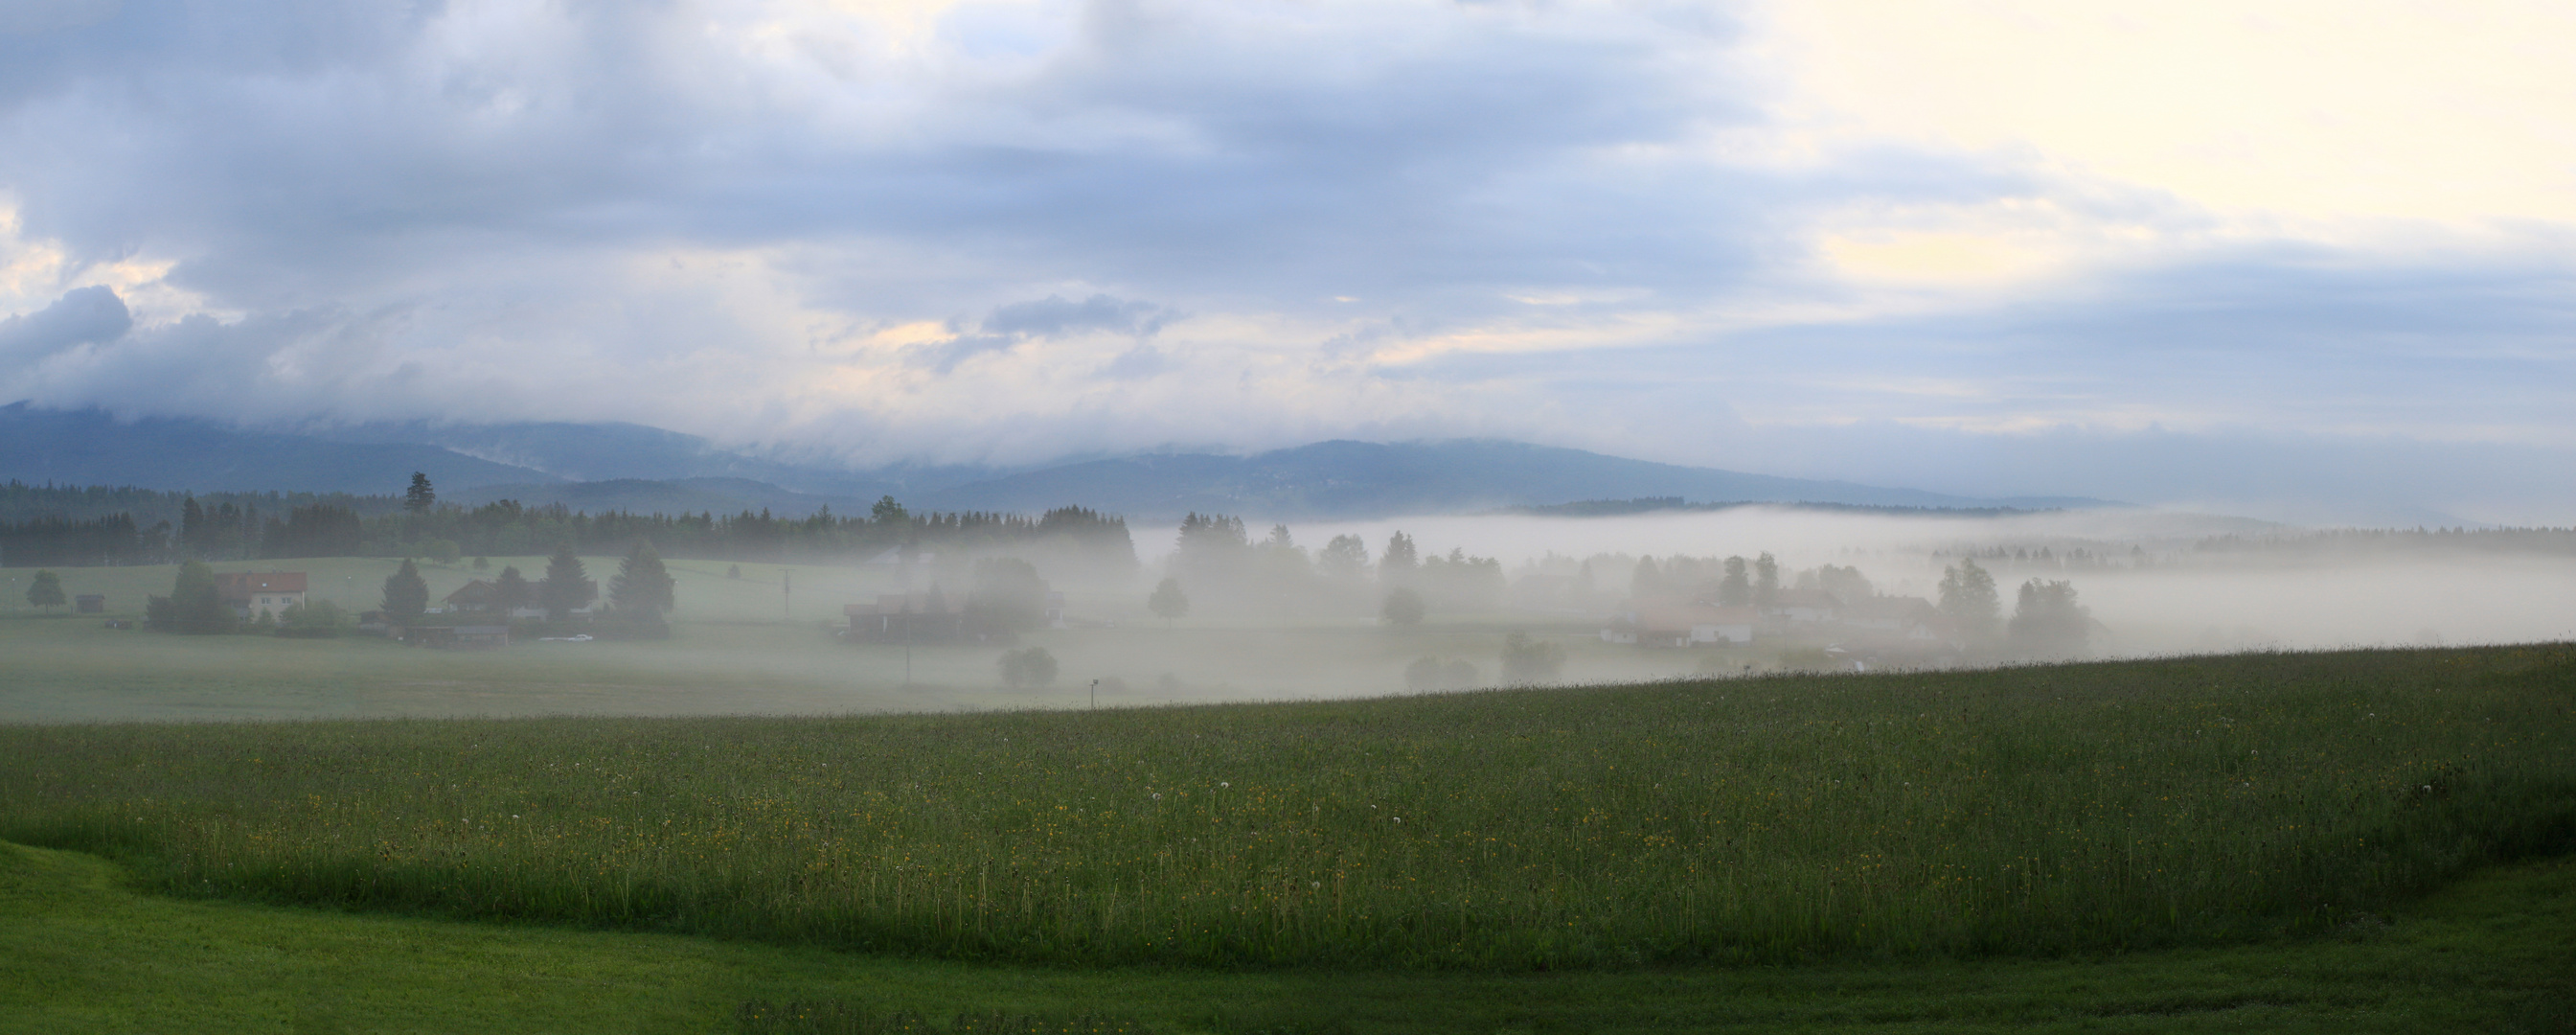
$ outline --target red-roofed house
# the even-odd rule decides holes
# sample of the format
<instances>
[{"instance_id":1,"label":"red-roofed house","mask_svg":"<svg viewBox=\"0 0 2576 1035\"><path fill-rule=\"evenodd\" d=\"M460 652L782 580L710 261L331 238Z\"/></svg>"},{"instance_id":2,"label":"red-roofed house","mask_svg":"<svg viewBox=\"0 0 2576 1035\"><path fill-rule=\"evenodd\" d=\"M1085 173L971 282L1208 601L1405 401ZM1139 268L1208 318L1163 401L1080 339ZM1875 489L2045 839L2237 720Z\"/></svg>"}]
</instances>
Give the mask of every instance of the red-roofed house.
<instances>
[{"instance_id":1,"label":"red-roofed house","mask_svg":"<svg viewBox=\"0 0 2576 1035\"><path fill-rule=\"evenodd\" d=\"M217 597L241 618L254 619L262 614L275 615L305 602L307 590L307 575L301 572L274 572L270 573L217 573L216 578Z\"/></svg>"}]
</instances>

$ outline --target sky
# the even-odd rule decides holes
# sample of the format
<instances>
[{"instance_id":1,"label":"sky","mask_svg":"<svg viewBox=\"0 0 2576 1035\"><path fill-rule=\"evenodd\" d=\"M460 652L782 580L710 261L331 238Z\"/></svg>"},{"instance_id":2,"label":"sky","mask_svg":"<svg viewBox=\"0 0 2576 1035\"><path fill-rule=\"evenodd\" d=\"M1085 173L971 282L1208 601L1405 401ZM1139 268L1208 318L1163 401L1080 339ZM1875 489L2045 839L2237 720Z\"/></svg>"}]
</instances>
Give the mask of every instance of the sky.
<instances>
[{"instance_id":1,"label":"sky","mask_svg":"<svg viewBox=\"0 0 2576 1035\"><path fill-rule=\"evenodd\" d=\"M2544 2L1658 2L779 0L764 2L0 0L0 401L257 422L622 420L847 460L1005 463L1154 449L1257 450L1331 439L1509 438L1677 463L1987 495L2082 495L2317 522L2576 522L2576 75L2576 7Z\"/></svg>"}]
</instances>

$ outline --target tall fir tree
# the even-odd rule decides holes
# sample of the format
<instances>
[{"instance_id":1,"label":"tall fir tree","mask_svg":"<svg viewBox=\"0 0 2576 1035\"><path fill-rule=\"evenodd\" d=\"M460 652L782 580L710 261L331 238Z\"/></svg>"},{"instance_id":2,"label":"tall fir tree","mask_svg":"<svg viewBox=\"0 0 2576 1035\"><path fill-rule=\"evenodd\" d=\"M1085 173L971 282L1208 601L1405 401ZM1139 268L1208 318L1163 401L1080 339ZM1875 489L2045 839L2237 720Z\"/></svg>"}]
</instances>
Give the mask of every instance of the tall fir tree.
<instances>
[{"instance_id":1,"label":"tall fir tree","mask_svg":"<svg viewBox=\"0 0 2576 1035\"><path fill-rule=\"evenodd\" d=\"M404 503L405 509L415 514L428 512L435 505L436 495L431 481L424 473L415 471L412 475L410 484L404 495Z\"/></svg>"},{"instance_id":2,"label":"tall fir tree","mask_svg":"<svg viewBox=\"0 0 2576 1035\"><path fill-rule=\"evenodd\" d=\"M586 606L595 598L596 589L588 578L583 564L570 543L565 543L549 558L545 578L537 587L540 605L547 610L549 621L565 621L573 610Z\"/></svg>"},{"instance_id":3,"label":"tall fir tree","mask_svg":"<svg viewBox=\"0 0 2576 1035\"><path fill-rule=\"evenodd\" d=\"M389 621L406 625L415 623L425 615L429 598L428 586L412 560L404 559L396 573L384 582L382 607Z\"/></svg>"},{"instance_id":4,"label":"tall fir tree","mask_svg":"<svg viewBox=\"0 0 2576 1035\"><path fill-rule=\"evenodd\" d=\"M648 611L657 618L673 609L675 584L658 554L649 544L639 544L621 562L618 573L612 578L609 589L610 605L621 614L637 617Z\"/></svg>"}]
</instances>

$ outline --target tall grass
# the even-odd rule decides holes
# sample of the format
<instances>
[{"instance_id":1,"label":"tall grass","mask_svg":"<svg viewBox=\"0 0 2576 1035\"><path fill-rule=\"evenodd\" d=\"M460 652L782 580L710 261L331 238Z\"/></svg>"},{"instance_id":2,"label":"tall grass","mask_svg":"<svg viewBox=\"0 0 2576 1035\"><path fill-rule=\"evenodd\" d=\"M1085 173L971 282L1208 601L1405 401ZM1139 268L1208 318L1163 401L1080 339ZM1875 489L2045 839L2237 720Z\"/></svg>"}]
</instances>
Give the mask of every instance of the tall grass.
<instances>
[{"instance_id":1,"label":"tall grass","mask_svg":"<svg viewBox=\"0 0 2576 1035\"><path fill-rule=\"evenodd\" d=\"M0 839L117 854L169 891L488 917L533 918L978 958L1532 968L1688 960L1782 960L1823 953L2042 953L2226 941L2330 926L2491 859L2576 848L2576 649L2552 647L2263 655L1940 674L1757 679L1342 702L1124 711L813 719L581 719L0 727Z\"/></svg>"}]
</instances>

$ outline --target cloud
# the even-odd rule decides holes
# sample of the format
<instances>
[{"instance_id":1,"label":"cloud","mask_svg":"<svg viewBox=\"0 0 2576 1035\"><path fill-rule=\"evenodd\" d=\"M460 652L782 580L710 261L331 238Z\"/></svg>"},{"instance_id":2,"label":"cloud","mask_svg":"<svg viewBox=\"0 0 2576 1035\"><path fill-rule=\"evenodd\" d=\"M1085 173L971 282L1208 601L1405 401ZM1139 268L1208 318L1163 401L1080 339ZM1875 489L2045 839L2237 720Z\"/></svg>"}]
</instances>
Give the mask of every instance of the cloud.
<instances>
[{"instance_id":1,"label":"cloud","mask_svg":"<svg viewBox=\"0 0 2576 1035\"><path fill-rule=\"evenodd\" d=\"M978 332L958 334L944 341L924 343L909 350L914 363L943 375L953 372L957 366L977 356L1007 352L1028 341L1097 333L1110 333L1142 339L1154 335L1172 314L1160 306L1095 294L1078 303L1056 296L999 306L981 322Z\"/></svg>"},{"instance_id":2,"label":"cloud","mask_svg":"<svg viewBox=\"0 0 2576 1035\"><path fill-rule=\"evenodd\" d=\"M91 286L71 290L45 308L32 313L0 319L0 360L16 363L31 363L74 346L111 342L125 334L134 323L122 299L109 287Z\"/></svg>"},{"instance_id":3,"label":"cloud","mask_svg":"<svg viewBox=\"0 0 2576 1035\"><path fill-rule=\"evenodd\" d=\"M2153 71L2171 52L2122 50L2106 7L1948 11L1938 33L1826 5L1138 0L841 5L812 0L577 5L485 0L408 5L47 2L0 35L0 278L13 286L0 389L64 404L246 418L624 419L879 460L1033 459L1189 442L1255 449L1323 437L1506 436L1751 469L1944 485L1991 480L1976 450L1929 450L1920 469L1887 469L1895 438L1841 436L1851 426L1975 442L2066 431L2116 457L2105 435L2208 434L2563 446L2576 439L2565 219L2539 202L2369 206L2366 175L2337 183L2331 205L2294 205L2249 158L2192 127L2251 124ZM2217 35L2247 110L2277 122L2359 76L2351 62L2409 34L2434 48L2522 38L2490 82L2448 57L2422 79L2476 118L2442 132L2529 199L2569 186L2551 143L2515 152L2511 119L2564 87L2522 81L2556 30L2486 12L2452 31L2398 11L2352 40L2310 32L2295 85L2257 76L2262 34L2215 4L2174 16ZM2325 128L2282 129L2337 163L2416 145L2324 106ZM134 306L115 333L61 331L81 293ZM2030 43L2008 76L2022 100L1992 101L1988 35ZM2403 92L2413 65L2376 63L2368 90ZM2190 170L2220 165L2247 174L2222 185Z\"/></svg>"},{"instance_id":4,"label":"cloud","mask_svg":"<svg viewBox=\"0 0 2576 1035\"><path fill-rule=\"evenodd\" d=\"M983 321L982 329L989 334L1053 337L1071 333L1101 331L1145 337L1157 332L1170 314L1160 307L1141 302L1120 300L1103 294L1095 294L1078 303L1057 296L999 307Z\"/></svg>"}]
</instances>

